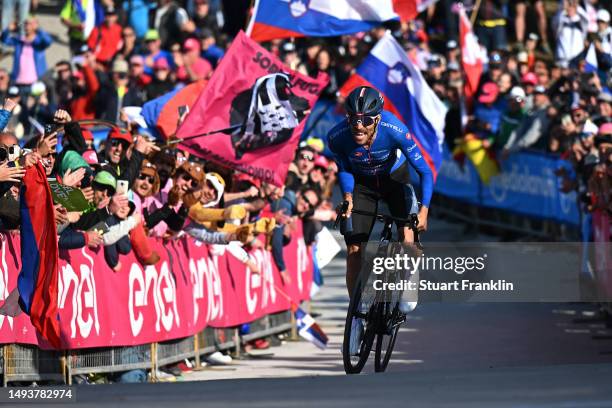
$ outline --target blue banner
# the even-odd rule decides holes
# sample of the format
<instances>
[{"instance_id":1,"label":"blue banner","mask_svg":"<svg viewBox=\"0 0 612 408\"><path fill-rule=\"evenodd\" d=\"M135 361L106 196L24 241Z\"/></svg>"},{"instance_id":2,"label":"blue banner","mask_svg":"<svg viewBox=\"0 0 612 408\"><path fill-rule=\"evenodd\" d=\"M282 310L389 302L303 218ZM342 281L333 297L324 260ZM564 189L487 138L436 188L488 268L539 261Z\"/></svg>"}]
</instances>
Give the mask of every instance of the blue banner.
<instances>
[{"instance_id":1,"label":"blue banner","mask_svg":"<svg viewBox=\"0 0 612 408\"><path fill-rule=\"evenodd\" d=\"M491 178L489 185L482 184L473 165L467 159L462 169L450 156L446 148L444 154L444 161L440 170L435 189L437 193L462 200L476 205L500 209L539 218L554 220L575 225L579 225L579 215L575 191L565 195L560 192L560 179L555 175L555 171L561 167L570 168L571 166L568 162L552 155L534 152L522 152L511 155L506 161L502 162L500 174Z\"/></svg>"}]
</instances>

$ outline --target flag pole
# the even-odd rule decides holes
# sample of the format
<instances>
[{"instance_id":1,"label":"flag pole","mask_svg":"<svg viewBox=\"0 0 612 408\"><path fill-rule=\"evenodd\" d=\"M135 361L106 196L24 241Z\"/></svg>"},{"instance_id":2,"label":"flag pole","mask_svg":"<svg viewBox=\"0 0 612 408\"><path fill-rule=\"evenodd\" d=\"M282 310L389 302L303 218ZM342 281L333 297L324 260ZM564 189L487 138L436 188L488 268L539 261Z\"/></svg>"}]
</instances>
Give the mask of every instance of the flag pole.
<instances>
[{"instance_id":1,"label":"flag pole","mask_svg":"<svg viewBox=\"0 0 612 408\"><path fill-rule=\"evenodd\" d=\"M481 4L481 0L476 0L476 3L472 11L472 14L470 18L471 25L473 26L475 22L476 18L477 15Z\"/></svg>"},{"instance_id":2,"label":"flag pole","mask_svg":"<svg viewBox=\"0 0 612 408\"><path fill-rule=\"evenodd\" d=\"M167 142L166 145L167 146L180 143L181 142L207 136L237 129L242 127L243 125L239 124L239 125L230 126L230 127L222 129L212 131L183 138L179 139L175 139Z\"/></svg>"}]
</instances>

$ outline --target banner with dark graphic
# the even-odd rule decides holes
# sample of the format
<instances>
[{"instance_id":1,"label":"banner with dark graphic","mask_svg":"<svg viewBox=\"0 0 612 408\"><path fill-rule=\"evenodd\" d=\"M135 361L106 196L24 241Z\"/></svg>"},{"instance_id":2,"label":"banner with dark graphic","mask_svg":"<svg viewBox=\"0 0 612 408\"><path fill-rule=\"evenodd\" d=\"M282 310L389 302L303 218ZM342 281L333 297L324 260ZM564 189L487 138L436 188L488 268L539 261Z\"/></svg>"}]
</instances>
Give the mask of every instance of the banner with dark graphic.
<instances>
[{"instance_id":1,"label":"banner with dark graphic","mask_svg":"<svg viewBox=\"0 0 612 408\"><path fill-rule=\"evenodd\" d=\"M249 174L266 182L282 185L310 110L329 80L326 75L314 79L285 67L278 58L247 37L241 31L235 39L203 92L178 130L177 137L183 140L181 144L183 148L200 157Z\"/></svg>"}]
</instances>

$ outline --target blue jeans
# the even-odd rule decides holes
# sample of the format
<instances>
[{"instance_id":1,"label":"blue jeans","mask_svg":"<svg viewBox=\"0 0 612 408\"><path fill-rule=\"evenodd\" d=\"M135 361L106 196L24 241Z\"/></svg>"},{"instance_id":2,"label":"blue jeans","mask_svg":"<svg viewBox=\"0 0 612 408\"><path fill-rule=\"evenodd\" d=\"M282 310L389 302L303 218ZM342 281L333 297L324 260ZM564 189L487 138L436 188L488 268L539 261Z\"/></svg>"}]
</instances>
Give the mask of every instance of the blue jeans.
<instances>
[{"instance_id":1,"label":"blue jeans","mask_svg":"<svg viewBox=\"0 0 612 408\"><path fill-rule=\"evenodd\" d=\"M14 20L15 14L15 10L17 10L18 14L17 24L19 24L19 30L22 36L24 33L24 28L23 24L30 11L30 0L2 0L2 9L1 30L3 31L8 28L11 22L16 21Z\"/></svg>"}]
</instances>

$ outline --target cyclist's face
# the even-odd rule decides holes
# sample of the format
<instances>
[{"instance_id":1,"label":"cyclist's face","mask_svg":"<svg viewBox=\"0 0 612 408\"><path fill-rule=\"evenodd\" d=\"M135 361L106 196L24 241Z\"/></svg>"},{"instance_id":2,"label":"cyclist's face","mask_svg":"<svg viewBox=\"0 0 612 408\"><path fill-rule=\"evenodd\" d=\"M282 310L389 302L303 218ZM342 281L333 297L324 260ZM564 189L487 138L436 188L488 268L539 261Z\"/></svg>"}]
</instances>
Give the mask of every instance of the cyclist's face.
<instances>
[{"instance_id":1,"label":"cyclist's face","mask_svg":"<svg viewBox=\"0 0 612 408\"><path fill-rule=\"evenodd\" d=\"M351 116L348 117L349 125L351 129L353 138L356 143L360 145L366 144L374 134L375 131L380 119L380 115L376 115L378 116L370 117L366 116L362 117L358 116L351 117Z\"/></svg>"}]
</instances>

